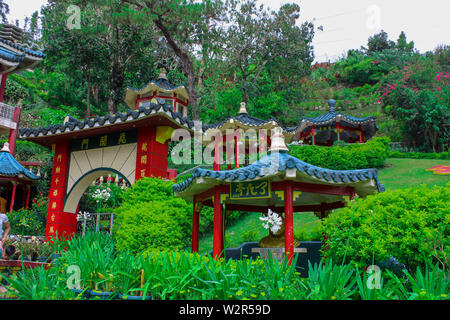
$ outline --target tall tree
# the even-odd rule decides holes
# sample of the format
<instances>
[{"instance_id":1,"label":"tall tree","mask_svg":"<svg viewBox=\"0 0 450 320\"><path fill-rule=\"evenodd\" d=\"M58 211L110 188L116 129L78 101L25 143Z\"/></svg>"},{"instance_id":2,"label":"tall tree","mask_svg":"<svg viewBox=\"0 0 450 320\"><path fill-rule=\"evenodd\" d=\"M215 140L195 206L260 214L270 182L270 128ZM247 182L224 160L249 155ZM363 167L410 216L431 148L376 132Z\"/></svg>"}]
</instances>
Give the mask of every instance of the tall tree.
<instances>
[{"instance_id":1,"label":"tall tree","mask_svg":"<svg viewBox=\"0 0 450 320\"><path fill-rule=\"evenodd\" d=\"M199 119L198 98L196 84L198 84L199 73L196 61L199 57L198 51L205 58L204 50L213 50L212 45L212 37L217 36L216 22L225 20L225 11L226 7L224 1L220 0L206 0L201 2L194 0L169 0L165 1L153 0L137 1L139 0L124 0L122 1L133 5L138 12L143 13L147 16L149 21L153 22L160 33L166 40L168 45L180 60L187 78L188 84L188 91L190 103L190 108L194 119ZM232 4L233 0L227 1Z\"/></svg>"},{"instance_id":2,"label":"tall tree","mask_svg":"<svg viewBox=\"0 0 450 320\"><path fill-rule=\"evenodd\" d=\"M123 98L126 73L130 68L134 70L135 59L142 56L143 52L150 53L152 45L155 39L155 33L150 24L143 23L140 16L128 11L128 5L119 0L92 1L76 0L64 0L58 1L50 0L44 14L44 37L47 50L53 54L53 58L64 56L70 66L82 70L88 85L86 92L86 99L88 107L90 103L90 94L96 81L104 81L106 77L109 83L108 94L108 109L110 113L118 112L118 107ZM69 30L66 25L68 17L66 10L71 5L77 5L80 9L80 27ZM99 73L102 77L98 78Z\"/></svg>"},{"instance_id":3,"label":"tall tree","mask_svg":"<svg viewBox=\"0 0 450 320\"><path fill-rule=\"evenodd\" d=\"M243 94L243 102L248 103L249 94L265 67L271 66L272 70L276 70L278 76L298 75L302 76L308 71L313 59L313 53L311 43L313 35L313 23L306 22L299 26L295 25L301 8L295 4L286 4L281 7L278 12L270 12L262 5L258 6L256 0L246 0L237 7L232 9L230 14L232 24L226 27L225 31L224 48L228 62L238 70L237 76Z\"/></svg>"},{"instance_id":4,"label":"tall tree","mask_svg":"<svg viewBox=\"0 0 450 320\"><path fill-rule=\"evenodd\" d=\"M369 53L380 52L384 50L394 48L395 46L395 42L388 40L388 34L383 30L381 30L381 32L372 36L371 35L368 39L368 47L367 52Z\"/></svg>"}]
</instances>

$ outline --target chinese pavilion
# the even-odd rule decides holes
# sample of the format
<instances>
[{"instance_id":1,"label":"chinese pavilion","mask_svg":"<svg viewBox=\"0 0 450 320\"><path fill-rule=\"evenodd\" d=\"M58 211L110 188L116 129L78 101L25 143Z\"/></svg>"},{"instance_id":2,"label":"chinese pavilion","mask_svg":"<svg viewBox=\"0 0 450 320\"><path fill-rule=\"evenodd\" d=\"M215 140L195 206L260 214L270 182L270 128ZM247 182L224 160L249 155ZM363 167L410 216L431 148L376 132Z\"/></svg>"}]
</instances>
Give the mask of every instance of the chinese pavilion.
<instances>
[{"instance_id":1,"label":"chinese pavilion","mask_svg":"<svg viewBox=\"0 0 450 320\"><path fill-rule=\"evenodd\" d=\"M211 170L200 168L195 169L191 177L185 181L173 186L175 195L193 203L192 251L198 251L199 237L199 217L202 206L214 207L213 257L222 257L224 252L224 212L231 210L238 210L254 212L266 212L270 209L275 212L284 212L285 232L284 236L285 244L284 249L291 262L294 254L293 221L293 213L314 211L321 218L325 217L329 211L338 208L345 207L347 199L351 199L357 194L362 197L384 190L384 186L378 182L376 169L352 170L330 170L311 165L289 155L284 140L284 136L281 129L273 129L271 137L271 146L268 154L257 161L245 167L229 170Z\"/></svg>"},{"instance_id":2,"label":"chinese pavilion","mask_svg":"<svg viewBox=\"0 0 450 320\"><path fill-rule=\"evenodd\" d=\"M328 101L329 107L329 112L314 118L303 117L300 124L296 129L295 140L302 140L306 144L330 146L336 141L343 141L347 143L353 143L357 142L362 143L373 137L378 129L373 116L361 118L349 116L335 111L335 101L331 99Z\"/></svg>"},{"instance_id":3,"label":"chinese pavilion","mask_svg":"<svg viewBox=\"0 0 450 320\"><path fill-rule=\"evenodd\" d=\"M222 163L227 163L227 169L231 169L232 165L236 168L253 162L266 153L271 140L271 134L274 129L280 129L286 141L291 142L295 133L295 128L288 128L282 127L280 123L274 119L264 120L253 117L248 114L245 103L241 103L240 109L237 116L227 118L216 124L207 124L203 125L203 138L202 143L207 146L214 137L214 159L213 170L220 170Z\"/></svg>"},{"instance_id":4,"label":"chinese pavilion","mask_svg":"<svg viewBox=\"0 0 450 320\"><path fill-rule=\"evenodd\" d=\"M0 186L4 186L12 192L10 192L9 213L11 213L15 207L16 193L18 187L22 189L22 207L27 209L29 204L31 188L31 183L36 180L40 179L40 176L36 175L25 168L10 154L9 144L5 143L3 147L0 151Z\"/></svg>"},{"instance_id":5,"label":"chinese pavilion","mask_svg":"<svg viewBox=\"0 0 450 320\"><path fill-rule=\"evenodd\" d=\"M37 46L33 44L23 44L23 33L21 29L13 25L4 24L0 26L0 134L8 134L8 141L0 152L0 185L4 187L10 195L9 208L9 212L12 212L15 207L17 195L22 197L22 207L27 208L29 202L30 196L31 182L41 178L23 167L14 157L21 111L21 107L9 105L3 102L7 78L8 74L16 73L26 69L30 69L36 66L45 56ZM17 190L24 191L18 193Z\"/></svg>"}]
</instances>

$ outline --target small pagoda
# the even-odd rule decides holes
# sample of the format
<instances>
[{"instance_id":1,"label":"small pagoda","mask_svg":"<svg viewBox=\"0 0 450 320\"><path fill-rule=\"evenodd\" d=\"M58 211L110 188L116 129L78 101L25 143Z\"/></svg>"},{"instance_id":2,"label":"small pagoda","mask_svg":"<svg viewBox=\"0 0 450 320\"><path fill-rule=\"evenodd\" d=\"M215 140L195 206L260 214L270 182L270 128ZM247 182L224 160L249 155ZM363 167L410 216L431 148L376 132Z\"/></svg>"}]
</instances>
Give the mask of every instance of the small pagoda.
<instances>
[{"instance_id":1,"label":"small pagoda","mask_svg":"<svg viewBox=\"0 0 450 320\"><path fill-rule=\"evenodd\" d=\"M347 115L335 111L335 100L328 100L329 112L316 117L303 117L299 125L296 130L294 140L301 140L304 144L328 146L332 146L335 141L343 141L347 143L363 143L373 137L378 129L373 116L360 118Z\"/></svg>"},{"instance_id":2,"label":"small pagoda","mask_svg":"<svg viewBox=\"0 0 450 320\"><path fill-rule=\"evenodd\" d=\"M30 198L31 186L32 182L40 179L41 177L33 173L22 166L10 153L9 144L5 143L3 147L0 151L0 186L4 187L9 195L9 213L13 213L12 212L16 206L17 191L19 188L22 192L21 196L22 198L22 203L21 207L27 209L29 204ZM0 197L0 201L6 203L0 207L4 207L2 210L6 209L6 204L8 200Z\"/></svg>"},{"instance_id":3,"label":"small pagoda","mask_svg":"<svg viewBox=\"0 0 450 320\"><path fill-rule=\"evenodd\" d=\"M276 119L263 120L249 115L245 103L242 101L237 116L229 117L215 124L203 124L203 137L202 144L207 145L214 141L214 160L213 169L217 171L221 169L221 164L226 163L228 170L232 168L233 163L235 169L255 161L266 154L268 146L271 142L271 135L274 129L280 129L286 142L291 142L294 136L296 128L289 128L283 127Z\"/></svg>"},{"instance_id":4,"label":"small pagoda","mask_svg":"<svg viewBox=\"0 0 450 320\"><path fill-rule=\"evenodd\" d=\"M157 104L163 103L168 106L170 106L173 112L179 112L183 117L187 117L188 111L189 97L185 87L182 85L176 86L169 82L164 69L162 69L157 79L151 81L141 89L127 88L124 100L130 109L137 110L141 107L145 107L150 105L150 103Z\"/></svg>"}]
</instances>

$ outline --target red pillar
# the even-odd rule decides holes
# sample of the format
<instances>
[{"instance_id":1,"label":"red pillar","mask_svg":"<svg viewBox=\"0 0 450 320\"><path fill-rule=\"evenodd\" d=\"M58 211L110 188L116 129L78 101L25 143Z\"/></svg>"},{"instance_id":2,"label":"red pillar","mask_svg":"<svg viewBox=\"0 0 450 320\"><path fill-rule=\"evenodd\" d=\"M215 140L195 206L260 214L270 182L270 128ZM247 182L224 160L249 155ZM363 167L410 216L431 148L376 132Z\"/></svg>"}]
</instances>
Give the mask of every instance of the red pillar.
<instances>
[{"instance_id":1,"label":"red pillar","mask_svg":"<svg viewBox=\"0 0 450 320\"><path fill-rule=\"evenodd\" d=\"M223 257L223 251L224 247L223 242L223 217L222 206L220 203L220 193L219 189L215 186L214 195L214 206L213 237L213 258L219 258Z\"/></svg>"},{"instance_id":2,"label":"red pillar","mask_svg":"<svg viewBox=\"0 0 450 320\"><path fill-rule=\"evenodd\" d=\"M311 131L312 141L312 145L315 145L316 144L315 137L315 128L313 125Z\"/></svg>"},{"instance_id":3,"label":"red pillar","mask_svg":"<svg viewBox=\"0 0 450 320\"><path fill-rule=\"evenodd\" d=\"M235 154L235 168L239 168L239 158L240 154L239 153L238 142L238 138L236 135L234 138Z\"/></svg>"},{"instance_id":4,"label":"red pillar","mask_svg":"<svg viewBox=\"0 0 450 320\"><path fill-rule=\"evenodd\" d=\"M10 154L14 156L17 137L19 129L19 125L21 112L21 108L17 107L16 107L14 111L13 122L16 123L16 129L11 129L9 135L9 144Z\"/></svg>"},{"instance_id":5,"label":"red pillar","mask_svg":"<svg viewBox=\"0 0 450 320\"><path fill-rule=\"evenodd\" d=\"M193 207L193 211L192 230L192 252L198 252L199 248L199 213L196 209L196 202L194 201Z\"/></svg>"},{"instance_id":6,"label":"red pillar","mask_svg":"<svg viewBox=\"0 0 450 320\"><path fill-rule=\"evenodd\" d=\"M76 213L64 212L64 201L66 190L66 186L68 175L69 149L69 141L60 141L55 144L55 151L49 196L49 204L47 214L46 239L49 240L58 234L58 237L64 236L66 238L71 238L76 231L77 224Z\"/></svg>"},{"instance_id":7,"label":"red pillar","mask_svg":"<svg viewBox=\"0 0 450 320\"><path fill-rule=\"evenodd\" d=\"M293 190L291 182L287 181L285 188L285 205L284 203L285 209L285 252L288 257L289 265L290 265L294 256L294 248L293 225Z\"/></svg>"},{"instance_id":8,"label":"red pillar","mask_svg":"<svg viewBox=\"0 0 450 320\"><path fill-rule=\"evenodd\" d=\"M363 143L364 142L363 139L363 134L361 124L359 127L359 143Z\"/></svg>"},{"instance_id":9,"label":"red pillar","mask_svg":"<svg viewBox=\"0 0 450 320\"><path fill-rule=\"evenodd\" d=\"M6 73L5 73L1 75L0 92L0 102L3 102L4 98L4 94L6 85L6 82L8 74Z\"/></svg>"},{"instance_id":10,"label":"red pillar","mask_svg":"<svg viewBox=\"0 0 450 320\"><path fill-rule=\"evenodd\" d=\"M337 134L338 141L342 140L341 139L340 124L339 122L336 122L336 126Z\"/></svg>"},{"instance_id":11,"label":"red pillar","mask_svg":"<svg viewBox=\"0 0 450 320\"><path fill-rule=\"evenodd\" d=\"M9 212L12 213L14 206L15 199L17 186L17 182L16 181L12 181L13 186L12 191L10 204L10 208Z\"/></svg>"},{"instance_id":12,"label":"red pillar","mask_svg":"<svg viewBox=\"0 0 450 320\"><path fill-rule=\"evenodd\" d=\"M214 153L214 157L213 170L216 171L220 171L222 154L221 150L221 146L222 146L220 141L217 141L215 144Z\"/></svg>"},{"instance_id":13,"label":"red pillar","mask_svg":"<svg viewBox=\"0 0 450 320\"><path fill-rule=\"evenodd\" d=\"M156 139L157 134L156 133L157 130L155 126L149 127L142 127L138 129L137 155L136 162L136 175L135 177L136 181L144 177L155 177L166 178L168 174L167 170L168 152L168 146L169 140L165 141L165 143L159 143Z\"/></svg>"}]
</instances>

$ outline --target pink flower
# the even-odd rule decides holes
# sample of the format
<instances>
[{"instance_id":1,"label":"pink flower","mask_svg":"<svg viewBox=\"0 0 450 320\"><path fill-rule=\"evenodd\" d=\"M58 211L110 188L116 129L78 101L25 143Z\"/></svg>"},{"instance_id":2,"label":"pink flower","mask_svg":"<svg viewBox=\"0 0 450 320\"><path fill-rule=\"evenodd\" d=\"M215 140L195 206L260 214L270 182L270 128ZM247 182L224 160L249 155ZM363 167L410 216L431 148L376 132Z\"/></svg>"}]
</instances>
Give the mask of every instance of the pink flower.
<instances>
[{"instance_id":1,"label":"pink flower","mask_svg":"<svg viewBox=\"0 0 450 320\"><path fill-rule=\"evenodd\" d=\"M437 75L436 77L436 81L439 82L440 80L440 75Z\"/></svg>"}]
</instances>

